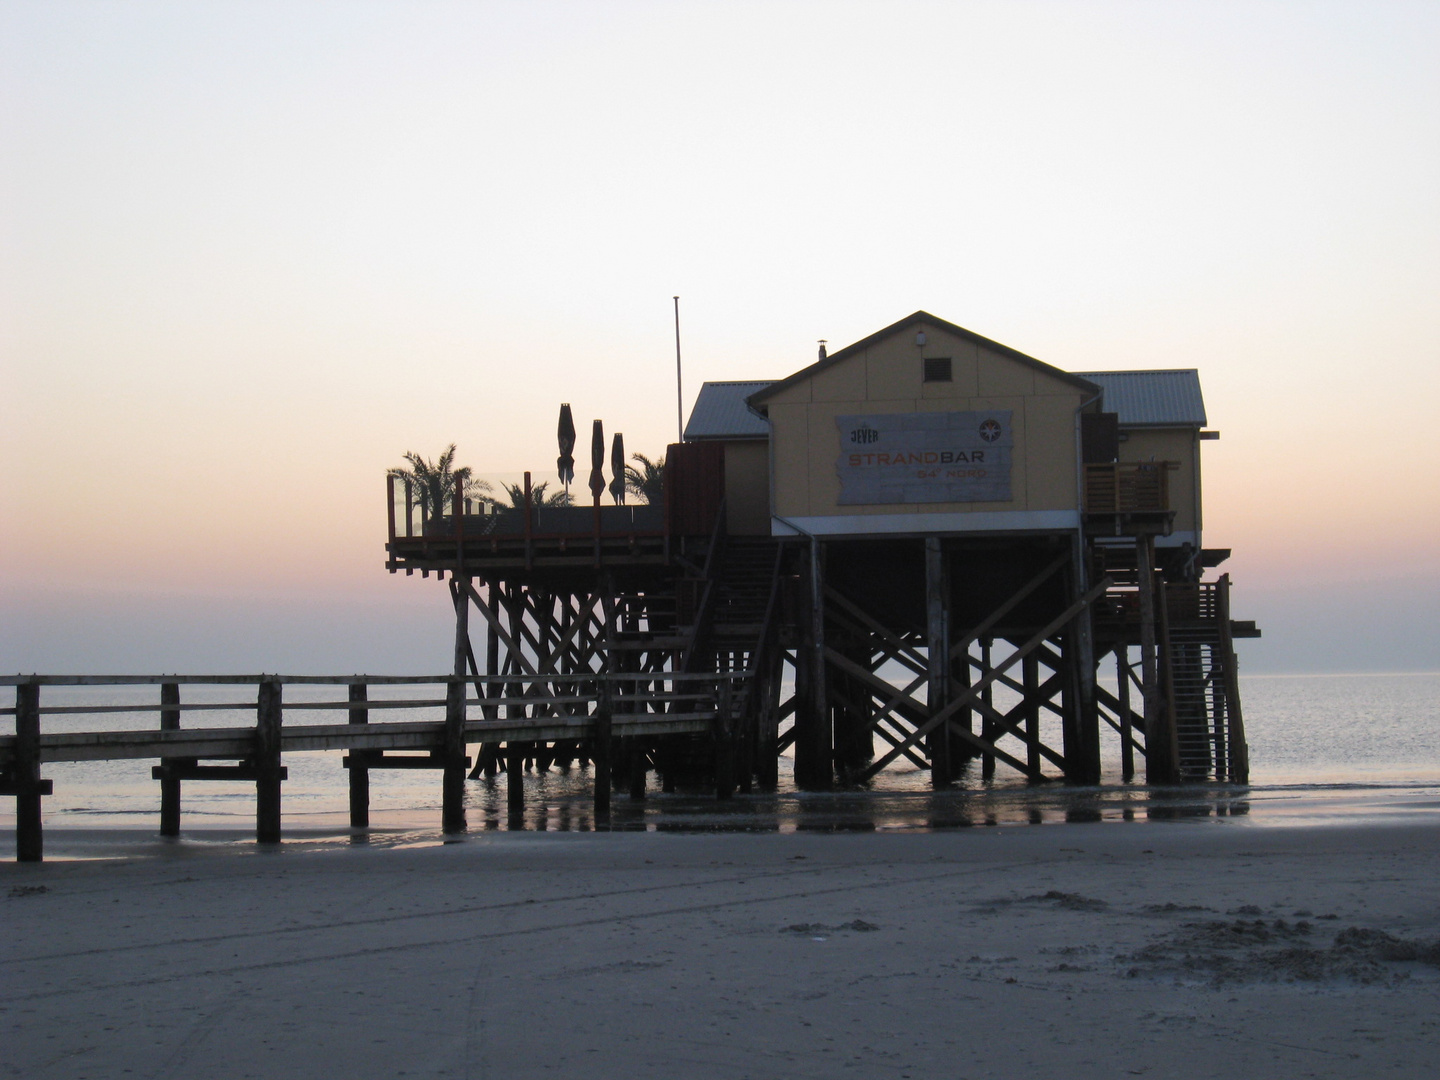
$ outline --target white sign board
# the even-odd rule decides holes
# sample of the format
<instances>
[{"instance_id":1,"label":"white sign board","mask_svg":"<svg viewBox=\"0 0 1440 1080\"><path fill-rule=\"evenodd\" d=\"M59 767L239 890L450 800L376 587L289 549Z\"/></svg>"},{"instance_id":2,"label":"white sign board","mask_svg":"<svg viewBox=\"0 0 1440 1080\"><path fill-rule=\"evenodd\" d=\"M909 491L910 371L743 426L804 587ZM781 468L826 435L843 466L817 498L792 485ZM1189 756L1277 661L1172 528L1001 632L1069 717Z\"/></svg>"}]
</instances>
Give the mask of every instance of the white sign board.
<instances>
[{"instance_id":1,"label":"white sign board","mask_svg":"<svg viewBox=\"0 0 1440 1080\"><path fill-rule=\"evenodd\" d=\"M840 505L957 502L1000 502L1012 500L1010 477L1013 440L1010 410L960 412L885 413L836 417L841 447L837 467L841 488Z\"/></svg>"}]
</instances>

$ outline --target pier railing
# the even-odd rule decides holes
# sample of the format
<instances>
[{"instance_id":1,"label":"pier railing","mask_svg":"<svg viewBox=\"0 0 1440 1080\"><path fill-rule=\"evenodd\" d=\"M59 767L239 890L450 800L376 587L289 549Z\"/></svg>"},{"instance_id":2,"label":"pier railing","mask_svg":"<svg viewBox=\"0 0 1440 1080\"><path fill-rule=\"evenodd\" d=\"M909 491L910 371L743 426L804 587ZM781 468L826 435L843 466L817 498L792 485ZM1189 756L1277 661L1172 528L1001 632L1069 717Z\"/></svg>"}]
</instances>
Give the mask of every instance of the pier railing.
<instances>
[{"instance_id":1,"label":"pier railing","mask_svg":"<svg viewBox=\"0 0 1440 1080\"><path fill-rule=\"evenodd\" d=\"M704 673L650 672L480 676L68 676L40 675L0 677L0 686L15 687L15 707L0 708L0 717L14 717L14 735L0 735L0 795L16 796L17 858L36 862L42 857L41 799L54 789L40 771L46 763L156 758L152 776L161 783L160 830L163 836L179 834L181 783L186 780L254 781L257 789L256 831L259 842L279 841L284 753L346 750L352 826L368 826L368 776L371 769L431 767L443 773L442 826L449 832L464 830L463 784L469 764L467 745L574 743L595 763L596 818L609 814L611 741L616 738L716 734L717 714L749 672ZM55 704L41 697L45 688L158 686L158 700L123 704ZM46 716L154 714L159 728L135 730L45 731ZM229 727L185 727L185 713L253 711L254 724ZM203 688L255 688L249 700L183 700L185 688ZM286 687L346 687L345 699L285 701ZM370 720L372 712L413 714L420 710L443 710L443 719ZM346 721L284 724L286 714L323 714L343 711ZM414 687L416 692L399 698L371 697L372 687ZM519 782L516 753L507 754L512 789Z\"/></svg>"}]
</instances>

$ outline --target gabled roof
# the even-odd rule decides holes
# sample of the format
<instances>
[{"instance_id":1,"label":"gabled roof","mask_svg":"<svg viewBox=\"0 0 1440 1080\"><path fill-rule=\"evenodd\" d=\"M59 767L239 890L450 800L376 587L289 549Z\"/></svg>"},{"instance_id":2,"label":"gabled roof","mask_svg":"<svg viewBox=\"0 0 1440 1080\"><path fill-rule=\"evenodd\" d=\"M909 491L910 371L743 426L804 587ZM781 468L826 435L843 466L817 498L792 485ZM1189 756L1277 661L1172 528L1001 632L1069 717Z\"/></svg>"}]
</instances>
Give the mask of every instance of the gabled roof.
<instances>
[{"instance_id":1,"label":"gabled roof","mask_svg":"<svg viewBox=\"0 0 1440 1080\"><path fill-rule=\"evenodd\" d=\"M913 325L922 324L945 331L1085 390L1098 391L1098 387L1084 378L1062 370L921 310L810 365L750 396L749 403L758 407L775 393L812 377L819 372L864 350L874 343Z\"/></svg>"},{"instance_id":2,"label":"gabled roof","mask_svg":"<svg viewBox=\"0 0 1440 1080\"><path fill-rule=\"evenodd\" d=\"M684 440L766 438L769 433L769 425L746 406L746 398L773 384L769 381L723 381L719 382L705 382L702 386L684 430Z\"/></svg>"},{"instance_id":3,"label":"gabled roof","mask_svg":"<svg viewBox=\"0 0 1440 1080\"><path fill-rule=\"evenodd\" d=\"M1195 369L1169 369L1164 370L1085 372L1080 374L1103 389L1103 410L1118 414L1120 426L1204 426L1207 422L1198 374Z\"/></svg>"}]
</instances>

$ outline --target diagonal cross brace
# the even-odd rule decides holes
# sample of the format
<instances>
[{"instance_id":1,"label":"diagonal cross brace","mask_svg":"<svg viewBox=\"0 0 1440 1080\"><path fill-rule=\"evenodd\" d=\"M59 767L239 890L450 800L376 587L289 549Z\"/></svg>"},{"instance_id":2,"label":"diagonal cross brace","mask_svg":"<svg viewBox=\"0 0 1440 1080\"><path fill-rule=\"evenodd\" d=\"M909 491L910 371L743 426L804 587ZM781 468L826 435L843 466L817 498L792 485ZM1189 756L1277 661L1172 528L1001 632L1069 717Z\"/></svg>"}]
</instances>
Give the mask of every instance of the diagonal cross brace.
<instances>
[{"instance_id":1,"label":"diagonal cross brace","mask_svg":"<svg viewBox=\"0 0 1440 1080\"><path fill-rule=\"evenodd\" d=\"M976 702L985 688L994 683L1008 669L1042 644L1057 630L1076 617L1108 589L1113 581L1107 575L1029 639L1013 653L974 684L933 715L928 721L913 731L900 746L893 749L865 770L860 779L869 779L901 755L904 749L913 745L959 710Z\"/></svg>"},{"instance_id":2,"label":"diagonal cross brace","mask_svg":"<svg viewBox=\"0 0 1440 1080\"><path fill-rule=\"evenodd\" d=\"M954 659L969 651L970 647L1055 573L1068 563L1070 556L1063 553L1036 574L950 649L950 657ZM881 711L888 714L905 698L912 697L916 690L928 681L928 673L922 673L903 688L894 692ZM853 604L841 597L831 589L827 589L827 594L841 600L844 606L866 621L884 638L894 638L891 634ZM898 647L909 650L908 646L894 639Z\"/></svg>"}]
</instances>

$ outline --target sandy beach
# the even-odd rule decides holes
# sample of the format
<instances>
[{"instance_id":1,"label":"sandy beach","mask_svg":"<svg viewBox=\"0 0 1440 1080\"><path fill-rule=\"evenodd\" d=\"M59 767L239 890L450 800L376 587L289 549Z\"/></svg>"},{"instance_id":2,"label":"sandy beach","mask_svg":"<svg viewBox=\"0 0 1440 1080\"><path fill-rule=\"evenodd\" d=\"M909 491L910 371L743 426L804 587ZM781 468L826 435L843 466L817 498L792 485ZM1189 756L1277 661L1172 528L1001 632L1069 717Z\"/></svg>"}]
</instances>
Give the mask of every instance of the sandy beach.
<instances>
[{"instance_id":1,"label":"sandy beach","mask_svg":"<svg viewBox=\"0 0 1440 1080\"><path fill-rule=\"evenodd\" d=\"M0 867L4 933L0 984L0 1077L796 1077L1432 1076L1440 1056L1440 905L1434 890L1440 830L1435 824L1269 828L1214 821L984 828L906 835L484 834L450 845L253 848L192 843L162 848L141 838L128 858Z\"/></svg>"}]
</instances>

